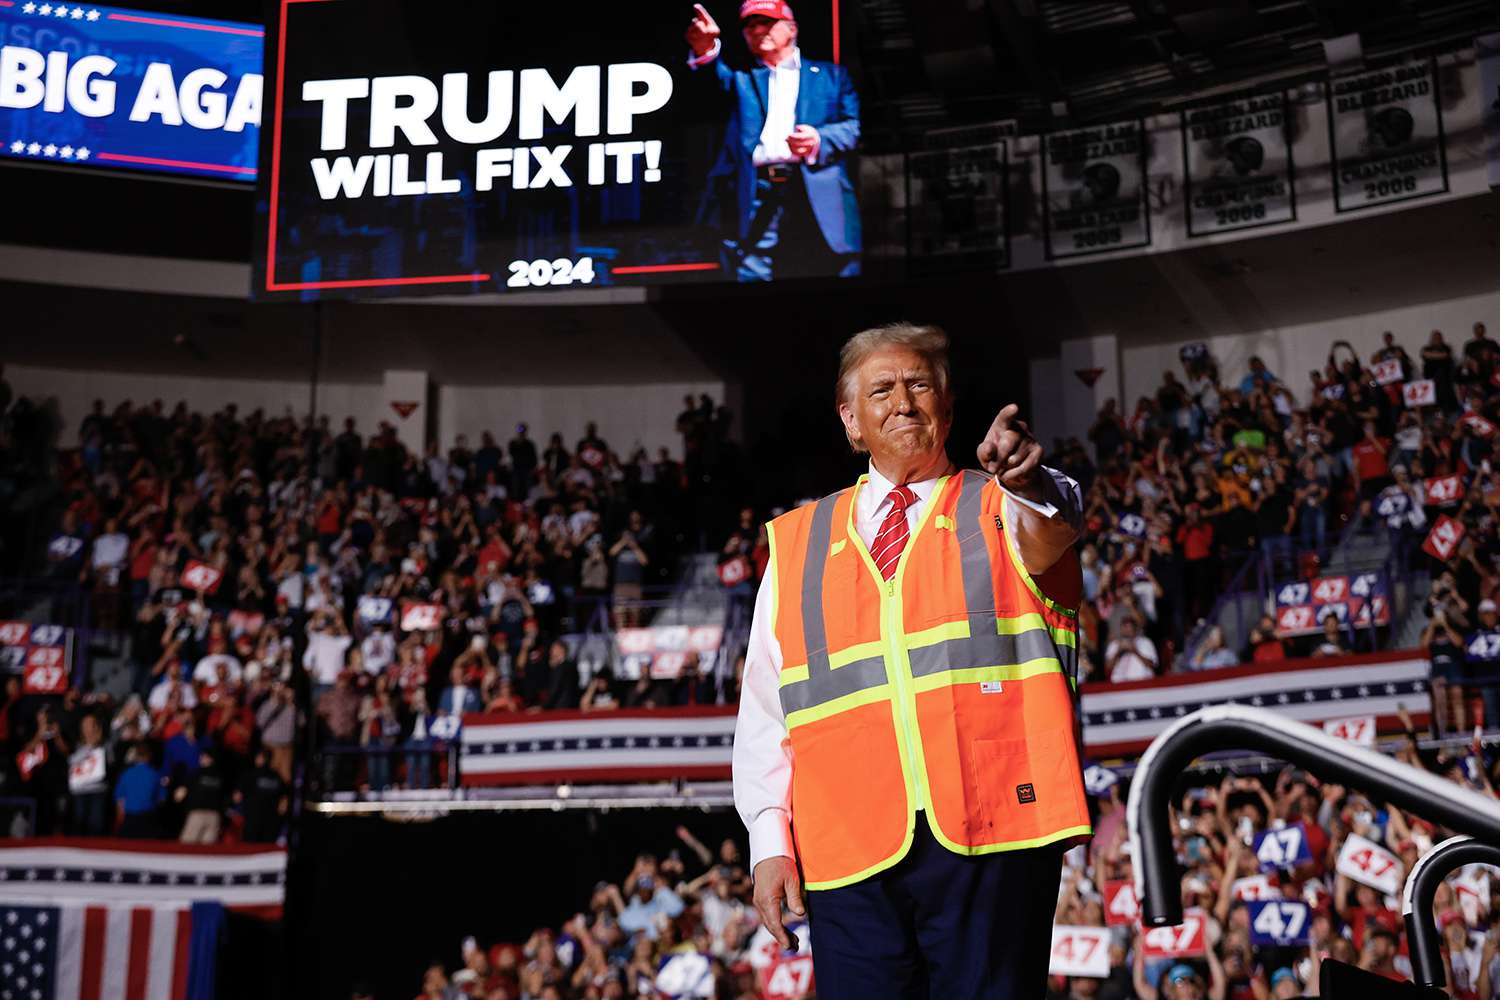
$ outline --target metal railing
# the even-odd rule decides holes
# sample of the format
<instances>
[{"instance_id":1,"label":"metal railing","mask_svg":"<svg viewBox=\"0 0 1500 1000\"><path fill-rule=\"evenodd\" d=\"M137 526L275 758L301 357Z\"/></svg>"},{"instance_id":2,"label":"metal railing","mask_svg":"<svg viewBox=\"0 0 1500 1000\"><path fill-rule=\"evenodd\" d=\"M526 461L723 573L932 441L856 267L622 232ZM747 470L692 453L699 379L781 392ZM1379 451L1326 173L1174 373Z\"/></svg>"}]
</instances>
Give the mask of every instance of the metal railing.
<instances>
[{"instance_id":1,"label":"metal railing","mask_svg":"<svg viewBox=\"0 0 1500 1000\"><path fill-rule=\"evenodd\" d=\"M1327 781L1335 781L1379 801L1386 801L1461 833L1500 844L1500 802L1371 750L1341 740L1271 711L1235 704L1203 708L1179 720L1154 740L1141 759L1128 795L1126 813L1132 856L1136 861L1134 877L1144 924L1154 927L1182 923L1183 907L1170 818L1171 798L1182 771L1202 754L1232 746L1260 750L1301 767Z\"/></svg>"}]
</instances>

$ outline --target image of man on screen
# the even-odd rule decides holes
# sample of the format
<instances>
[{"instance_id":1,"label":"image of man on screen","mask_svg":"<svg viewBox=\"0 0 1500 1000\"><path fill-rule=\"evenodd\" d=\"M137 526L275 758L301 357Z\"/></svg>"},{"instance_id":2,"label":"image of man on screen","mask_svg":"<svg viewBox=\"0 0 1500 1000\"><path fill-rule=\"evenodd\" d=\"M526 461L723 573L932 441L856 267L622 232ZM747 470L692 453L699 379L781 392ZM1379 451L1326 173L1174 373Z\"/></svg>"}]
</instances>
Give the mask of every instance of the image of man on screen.
<instances>
[{"instance_id":1,"label":"image of man on screen","mask_svg":"<svg viewBox=\"0 0 1500 1000\"><path fill-rule=\"evenodd\" d=\"M690 65L723 92L729 107L725 146L709 183L725 177L733 184L733 200L726 213L734 228L725 242L726 266L741 281L766 281L775 278L859 274L862 229L849 164L860 136L859 101L847 69L834 63L803 58L797 43L799 29L790 5L782 0L746 0L739 10L740 30L754 63L752 70L734 70L721 59L720 28L706 9L698 4L686 35L692 54Z\"/></svg>"}]
</instances>

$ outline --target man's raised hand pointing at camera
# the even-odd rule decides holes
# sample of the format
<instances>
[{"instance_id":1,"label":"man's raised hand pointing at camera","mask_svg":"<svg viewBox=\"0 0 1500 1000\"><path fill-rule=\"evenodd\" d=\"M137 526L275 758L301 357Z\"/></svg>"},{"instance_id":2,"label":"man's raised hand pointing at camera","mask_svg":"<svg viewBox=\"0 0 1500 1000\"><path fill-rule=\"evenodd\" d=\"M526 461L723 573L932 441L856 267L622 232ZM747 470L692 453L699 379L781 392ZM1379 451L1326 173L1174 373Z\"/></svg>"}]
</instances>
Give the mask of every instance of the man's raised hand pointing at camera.
<instances>
[{"instance_id":1,"label":"man's raised hand pointing at camera","mask_svg":"<svg viewBox=\"0 0 1500 1000\"><path fill-rule=\"evenodd\" d=\"M985 471L999 477L1000 484L1015 495L1037 500L1039 479L1037 472L1041 461L1042 447L1031 433L1027 424L1018 419L1019 407L1010 403L1000 411L977 450L978 461Z\"/></svg>"},{"instance_id":2,"label":"man's raised hand pointing at camera","mask_svg":"<svg viewBox=\"0 0 1500 1000\"><path fill-rule=\"evenodd\" d=\"M720 30L714 19L701 4L694 4L694 16L686 33L686 39L695 57L701 58L709 53L719 41Z\"/></svg>"},{"instance_id":3,"label":"man's raised hand pointing at camera","mask_svg":"<svg viewBox=\"0 0 1500 1000\"><path fill-rule=\"evenodd\" d=\"M1018 419L1019 407L1012 403L1002 408L977 450L977 459L984 470L997 478L1000 485L1014 495L1035 502L1044 502L1044 476L1049 475L1041 470L1042 447L1025 422ZM1063 517L1049 517L1032 508L1017 504L1016 543L1023 562L1030 573L1039 574L1050 568L1075 541L1077 532Z\"/></svg>"}]
</instances>

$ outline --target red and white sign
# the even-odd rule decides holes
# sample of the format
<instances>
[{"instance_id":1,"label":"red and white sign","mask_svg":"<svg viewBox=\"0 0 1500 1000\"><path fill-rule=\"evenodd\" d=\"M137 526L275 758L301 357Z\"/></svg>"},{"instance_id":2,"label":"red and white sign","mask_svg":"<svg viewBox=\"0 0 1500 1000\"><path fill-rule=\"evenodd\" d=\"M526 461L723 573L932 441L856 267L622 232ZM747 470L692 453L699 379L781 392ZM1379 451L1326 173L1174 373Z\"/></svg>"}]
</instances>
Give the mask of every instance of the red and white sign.
<instances>
[{"instance_id":1,"label":"red and white sign","mask_svg":"<svg viewBox=\"0 0 1500 1000\"><path fill-rule=\"evenodd\" d=\"M1284 584L1275 591L1276 612L1274 616L1278 634L1283 637L1312 634L1321 630L1323 619L1330 613L1334 614L1340 623L1353 623L1360 626L1389 624L1390 608L1386 596L1387 585L1383 573L1361 573L1350 576L1332 575Z\"/></svg>"},{"instance_id":2,"label":"red and white sign","mask_svg":"<svg viewBox=\"0 0 1500 1000\"><path fill-rule=\"evenodd\" d=\"M1325 720L1323 727L1326 734L1361 746L1369 747L1374 745L1376 722L1374 715Z\"/></svg>"},{"instance_id":3,"label":"red and white sign","mask_svg":"<svg viewBox=\"0 0 1500 1000\"><path fill-rule=\"evenodd\" d=\"M1232 896L1235 900L1246 901L1268 900L1281 897L1281 893L1268 874L1262 873L1237 879L1231 887Z\"/></svg>"},{"instance_id":4,"label":"red and white sign","mask_svg":"<svg viewBox=\"0 0 1500 1000\"><path fill-rule=\"evenodd\" d=\"M442 627L444 609L441 605L426 603L408 603L403 606L401 625L402 631L432 631Z\"/></svg>"},{"instance_id":5,"label":"red and white sign","mask_svg":"<svg viewBox=\"0 0 1500 1000\"><path fill-rule=\"evenodd\" d=\"M222 579L222 571L217 568L197 560L190 560L181 574L181 582L184 587L197 592L211 594L216 591Z\"/></svg>"},{"instance_id":6,"label":"red and white sign","mask_svg":"<svg viewBox=\"0 0 1500 1000\"><path fill-rule=\"evenodd\" d=\"M721 583L726 587L734 587L744 582L750 578L754 570L749 559L743 556L738 556L718 565L718 575Z\"/></svg>"},{"instance_id":7,"label":"red and white sign","mask_svg":"<svg viewBox=\"0 0 1500 1000\"><path fill-rule=\"evenodd\" d=\"M1422 546L1423 551L1441 561L1446 561L1452 557L1467 531L1462 522L1446 515L1440 515Z\"/></svg>"},{"instance_id":8,"label":"red and white sign","mask_svg":"<svg viewBox=\"0 0 1500 1000\"><path fill-rule=\"evenodd\" d=\"M64 660L65 650L61 647L32 647L28 653L23 674L23 691L33 694L62 694L68 689L68 678Z\"/></svg>"},{"instance_id":9,"label":"red and white sign","mask_svg":"<svg viewBox=\"0 0 1500 1000\"><path fill-rule=\"evenodd\" d=\"M814 993L814 976L813 959L809 953L787 957L777 956L762 972L762 995L768 1000L799 1000Z\"/></svg>"},{"instance_id":10,"label":"red and white sign","mask_svg":"<svg viewBox=\"0 0 1500 1000\"><path fill-rule=\"evenodd\" d=\"M1452 881L1453 886L1466 922L1472 927L1480 926L1484 915L1489 912L1490 892L1490 879L1486 870L1478 866L1470 866Z\"/></svg>"},{"instance_id":11,"label":"red and white sign","mask_svg":"<svg viewBox=\"0 0 1500 1000\"><path fill-rule=\"evenodd\" d=\"M1110 943L1111 933L1106 927L1053 925L1049 971L1050 975L1108 978L1110 974Z\"/></svg>"},{"instance_id":12,"label":"red and white sign","mask_svg":"<svg viewBox=\"0 0 1500 1000\"><path fill-rule=\"evenodd\" d=\"M1377 383L1381 385L1388 385L1402 381L1402 367L1398 358L1379 362L1372 366L1372 373Z\"/></svg>"},{"instance_id":13,"label":"red and white sign","mask_svg":"<svg viewBox=\"0 0 1500 1000\"><path fill-rule=\"evenodd\" d=\"M106 761L105 752L102 747L93 747L71 764L69 770L69 787L72 792L77 793L95 790L106 778Z\"/></svg>"},{"instance_id":14,"label":"red and white sign","mask_svg":"<svg viewBox=\"0 0 1500 1000\"><path fill-rule=\"evenodd\" d=\"M36 744L33 750L24 749L16 755L18 771L23 781L28 780L33 771L47 760L49 755L48 744L44 741Z\"/></svg>"},{"instance_id":15,"label":"red and white sign","mask_svg":"<svg viewBox=\"0 0 1500 1000\"><path fill-rule=\"evenodd\" d=\"M1122 925L1133 925L1139 918L1139 905L1133 882L1129 880L1114 880L1105 882L1103 886L1104 907L1106 924L1111 926Z\"/></svg>"},{"instance_id":16,"label":"red and white sign","mask_svg":"<svg viewBox=\"0 0 1500 1000\"><path fill-rule=\"evenodd\" d=\"M1436 404L1435 384L1433 380L1427 379L1419 379L1403 384L1403 400L1407 408L1416 408Z\"/></svg>"},{"instance_id":17,"label":"red and white sign","mask_svg":"<svg viewBox=\"0 0 1500 1000\"><path fill-rule=\"evenodd\" d=\"M407 419L417 410L420 405L419 401L391 401L390 405L393 410L398 416L403 421Z\"/></svg>"},{"instance_id":18,"label":"red and white sign","mask_svg":"<svg viewBox=\"0 0 1500 1000\"><path fill-rule=\"evenodd\" d=\"M1399 893L1402 884L1403 866L1399 859L1379 845L1357 834L1349 833L1338 857L1336 867L1337 872L1388 895Z\"/></svg>"},{"instance_id":19,"label":"red and white sign","mask_svg":"<svg viewBox=\"0 0 1500 1000\"><path fill-rule=\"evenodd\" d=\"M1494 436L1497 432L1497 427L1485 417L1475 413L1467 413L1458 421L1461 425L1467 427L1473 435L1486 438Z\"/></svg>"},{"instance_id":20,"label":"red and white sign","mask_svg":"<svg viewBox=\"0 0 1500 1000\"><path fill-rule=\"evenodd\" d=\"M1436 506L1453 506L1461 500L1464 492L1461 476L1453 474L1439 477L1431 477L1424 480L1424 488L1426 504Z\"/></svg>"},{"instance_id":21,"label":"red and white sign","mask_svg":"<svg viewBox=\"0 0 1500 1000\"><path fill-rule=\"evenodd\" d=\"M1205 949L1205 912L1196 908L1185 911L1183 923L1179 925L1144 929L1142 935L1142 951L1145 958L1150 959L1178 958L1203 954Z\"/></svg>"},{"instance_id":22,"label":"red and white sign","mask_svg":"<svg viewBox=\"0 0 1500 1000\"><path fill-rule=\"evenodd\" d=\"M22 621L5 621L0 623L0 645L9 646L22 646L28 643L30 628L29 623Z\"/></svg>"},{"instance_id":23,"label":"red and white sign","mask_svg":"<svg viewBox=\"0 0 1500 1000\"><path fill-rule=\"evenodd\" d=\"M655 679L673 679L680 675L692 656L696 656L700 667L706 663L711 665L722 642L723 631L720 625L698 626L657 626L616 630L615 639L623 661L621 669L624 677L635 679L645 672Z\"/></svg>"}]
</instances>

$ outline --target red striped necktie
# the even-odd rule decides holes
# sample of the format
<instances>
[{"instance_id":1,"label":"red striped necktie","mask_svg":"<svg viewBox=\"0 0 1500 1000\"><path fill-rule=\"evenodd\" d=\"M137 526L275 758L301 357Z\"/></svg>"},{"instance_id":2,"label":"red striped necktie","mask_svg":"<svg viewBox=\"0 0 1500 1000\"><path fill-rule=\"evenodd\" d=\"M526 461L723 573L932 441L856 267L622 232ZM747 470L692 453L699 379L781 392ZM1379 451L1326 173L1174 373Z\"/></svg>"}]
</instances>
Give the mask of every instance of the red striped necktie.
<instances>
[{"instance_id":1,"label":"red striped necktie","mask_svg":"<svg viewBox=\"0 0 1500 1000\"><path fill-rule=\"evenodd\" d=\"M909 528L906 515L909 505L917 499L913 491L904 484L894 488L888 496L892 506L882 523L871 546L871 555L884 579L891 580L902 552L909 538Z\"/></svg>"}]
</instances>

